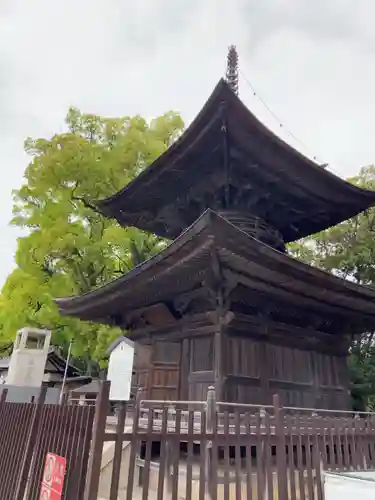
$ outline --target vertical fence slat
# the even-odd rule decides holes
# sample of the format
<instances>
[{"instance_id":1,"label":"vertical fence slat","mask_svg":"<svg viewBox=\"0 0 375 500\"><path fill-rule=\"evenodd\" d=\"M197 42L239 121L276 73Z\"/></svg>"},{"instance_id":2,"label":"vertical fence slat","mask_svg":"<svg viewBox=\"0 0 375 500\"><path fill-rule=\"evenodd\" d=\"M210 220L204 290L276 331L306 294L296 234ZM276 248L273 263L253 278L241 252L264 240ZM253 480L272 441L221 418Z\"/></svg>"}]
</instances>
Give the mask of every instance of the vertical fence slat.
<instances>
[{"instance_id":1,"label":"vertical fence slat","mask_svg":"<svg viewBox=\"0 0 375 500\"><path fill-rule=\"evenodd\" d=\"M201 409L201 419L200 430L201 434L200 449L200 462L199 485L199 500L205 500L206 486L206 442L207 444L206 437L206 411Z\"/></svg>"},{"instance_id":2,"label":"vertical fence slat","mask_svg":"<svg viewBox=\"0 0 375 500\"><path fill-rule=\"evenodd\" d=\"M47 390L47 387L42 387L40 390L37 402L33 415L30 427L29 434L26 444L26 447L22 462L19 479L17 485L14 496L14 500L24 500L25 490L28 478L29 470L29 465L32 459L34 446L37 439L39 422L45 399Z\"/></svg>"},{"instance_id":3,"label":"vertical fence slat","mask_svg":"<svg viewBox=\"0 0 375 500\"><path fill-rule=\"evenodd\" d=\"M374 420L370 416L369 421L370 432L369 441L369 447L368 445L369 451L369 456L371 467L371 468L375 468L375 433Z\"/></svg>"},{"instance_id":4,"label":"vertical fence slat","mask_svg":"<svg viewBox=\"0 0 375 500\"><path fill-rule=\"evenodd\" d=\"M241 500L241 447L240 449L241 441L241 415L239 407L234 413L235 450L235 496L236 500Z\"/></svg>"},{"instance_id":5,"label":"vertical fence slat","mask_svg":"<svg viewBox=\"0 0 375 500\"><path fill-rule=\"evenodd\" d=\"M336 442L336 447L337 465L340 470L343 468L342 446L341 433L341 431L339 423L337 418L334 418L334 427Z\"/></svg>"},{"instance_id":6,"label":"vertical fence slat","mask_svg":"<svg viewBox=\"0 0 375 500\"><path fill-rule=\"evenodd\" d=\"M366 469L372 467L372 463L370 457L370 452L369 445L371 437L370 432L370 417L366 417L364 425L364 433L365 437L364 441L364 455L366 463Z\"/></svg>"},{"instance_id":7,"label":"vertical fence slat","mask_svg":"<svg viewBox=\"0 0 375 500\"><path fill-rule=\"evenodd\" d=\"M218 417L215 403L215 411L212 417L212 445L210 451L211 455L210 462L210 486L209 491L211 496L211 500L217 500L218 496L218 455L219 451L218 444Z\"/></svg>"},{"instance_id":8,"label":"vertical fence slat","mask_svg":"<svg viewBox=\"0 0 375 500\"><path fill-rule=\"evenodd\" d=\"M109 399L110 382L103 382L98 395L95 407L95 415L93 427L93 435L88 467L87 482L85 491L84 500L97 500L97 494L99 486L100 470L103 448L105 430Z\"/></svg>"},{"instance_id":9,"label":"vertical fence slat","mask_svg":"<svg viewBox=\"0 0 375 500\"><path fill-rule=\"evenodd\" d=\"M186 500L192 500L192 468L194 445L193 441L194 435L194 410L189 410L188 415L188 434L187 457L186 482Z\"/></svg>"},{"instance_id":10,"label":"vertical fence slat","mask_svg":"<svg viewBox=\"0 0 375 500\"><path fill-rule=\"evenodd\" d=\"M1 393L0 408L0 428L2 431L0 434L0 464L4 464L4 459L5 445L9 436L7 430L9 419L8 420L9 409L10 405L5 403L7 395L7 388ZM3 469L4 468L0 467L0 473L2 474L0 484L0 494L4 486L3 473Z\"/></svg>"},{"instance_id":11,"label":"vertical fence slat","mask_svg":"<svg viewBox=\"0 0 375 500\"><path fill-rule=\"evenodd\" d=\"M256 416L256 434L257 438L256 447L257 476L257 500L263 500L263 493L266 486L265 463L265 455L264 450L265 444L263 436L262 427L263 425L261 409Z\"/></svg>"},{"instance_id":12,"label":"vertical fence slat","mask_svg":"<svg viewBox=\"0 0 375 500\"><path fill-rule=\"evenodd\" d=\"M17 431L17 423L19 422L18 415L18 410L19 406L15 403L8 403L8 421L6 439L3 445L3 453L2 457L3 469L3 483L4 495L8 495L11 494L14 477L14 472L19 473L20 469L17 467L12 471L12 466L16 455L13 453L17 451L13 444L12 436L14 436ZM27 439L27 435L23 434L24 439ZM33 408L29 406L31 411Z\"/></svg>"},{"instance_id":13,"label":"vertical fence slat","mask_svg":"<svg viewBox=\"0 0 375 500\"><path fill-rule=\"evenodd\" d=\"M324 417L320 417L322 442L321 455L321 456L323 463L324 470L328 470L328 463L327 446L328 448L327 437L326 427L325 423L326 421Z\"/></svg>"},{"instance_id":14,"label":"vertical fence slat","mask_svg":"<svg viewBox=\"0 0 375 500\"><path fill-rule=\"evenodd\" d=\"M95 407L91 406L84 406L82 410L83 414L83 421L85 422L84 429L82 436L83 453L80 459L79 469L80 485L77 498L83 498L86 483L86 479L88 470L88 463L89 457L93 423L94 419Z\"/></svg>"},{"instance_id":15,"label":"vertical fence slat","mask_svg":"<svg viewBox=\"0 0 375 500\"><path fill-rule=\"evenodd\" d=\"M6 475L8 475L8 471L12 469L12 463L15 457L16 458L19 451L24 449L24 433L20 432L19 426L15 434L15 439L13 442L14 452L12 457L8 455L8 460L9 464L5 472ZM30 424L30 418L32 414L32 405L27 403L19 404L19 413L17 417L16 424L17 426L17 421L23 425L27 428ZM17 480L13 472L13 478L11 487L14 488ZM13 404L18 406L17 402ZM27 485L29 480L29 475Z\"/></svg>"},{"instance_id":16,"label":"vertical fence slat","mask_svg":"<svg viewBox=\"0 0 375 500\"><path fill-rule=\"evenodd\" d=\"M350 470L350 462L348 442L348 419L346 418L344 419L343 420L343 447L342 445L343 451L343 458L344 466L346 470Z\"/></svg>"},{"instance_id":17,"label":"vertical fence slat","mask_svg":"<svg viewBox=\"0 0 375 500\"><path fill-rule=\"evenodd\" d=\"M278 496L279 500L288 500L287 476L286 453L285 426L284 428L284 414L280 404L278 395L274 395L273 399L275 426L276 448L277 481L278 487Z\"/></svg>"},{"instance_id":18,"label":"vertical fence slat","mask_svg":"<svg viewBox=\"0 0 375 500\"><path fill-rule=\"evenodd\" d=\"M293 431L291 419L290 414L285 416L286 427L288 439L288 464L289 474L290 496L290 500L296 500L296 493L295 474L296 466L295 468L294 451L294 446Z\"/></svg>"},{"instance_id":19,"label":"vertical fence slat","mask_svg":"<svg viewBox=\"0 0 375 500\"><path fill-rule=\"evenodd\" d=\"M252 482L253 478L252 475L252 444L251 438L252 434L251 421L251 417L250 412L245 412L245 424L246 454L246 500L252 500L253 495L252 494Z\"/></svg>"},{"instance_id":20,"label":"vertical fence slat","mask_svg":"<svg viewBox=\"0 0 375 500\"><path fill-rule=\"evenodd\" d=\"M41 479L44 468L44 460L40 458L44 444L47 439L49 428L51 425L51 419L49 418L48 405L43 405L40 418L40 423L38 431L38 435L33 452L33 458L29 466L29 475L27 487L28 495L37 497L41 487Z\"/></svg>"},{"instance_id":21,"label":"vertical fence slat","mask_svg":"<svg viewBox=\"0 0 375 500\"><path fill-rule=\"evenodd\" d=\"M17 467L15 471L12 467L18 454L18 449L14 440L13 436L17 436L22 433L18 432L18 422L22 422L22 408L28 406L28 402L20 405L11 402L9 420L10 425L8 428L7 440L4 447L4 453L3 457L4 461L3 472L3 479L5 486L5 493L9 496L14 488L14 483L18 480L15 476L15 472L17 473ZM21 436L25 439L25 435Z\"/></svg>"},{"instance_id":22,"label":"vertical fence slat","mask_svg":"<svg viewBox=\"0 0 375 500\"><path fill-rule=\"evenodd\" d=\"M173 445L173 453L172 476L172 481L171 486L172 500L178 500L179 474L180 449L180 439L176 437L181 433L181 409L176 409L175 418L175 439Z\"/></svg>"},{"instance_id":23,"label":"vertical fence slat","mask_svg":"<svg viewBox=\"0 0 375 500\"><path fill-rule=\"evenodd\" d=\"M84 411L84 407L78 407L70 406L71 412L76 414L76 417L74 429L73 438L70 449L67 456L67 460L74 464L74 466L66 486L66 492L74 490L75 491L79 490L81 478L80 471L79 463L84 451L83 448L82 438L82 434L84 434L84 428L88 423L84 419L85 414ZM63 402L62 404L68 405Z\"/></svg>"},{"instance_id":24,"label":"vertical fence slat","mask_svg":"<svg viewBox=\"0 0 375 500\"><path fill-rule=\"evenodd\" d=\"M229 500L230 498L229 494L230 486L230 475L229 477L230 469L230 436L229 413L226 409L224 412L224 420L223 422L224 426L223 430L225 442L224 440L224 476L223 474L224 486L223 490L224 494L224 500Z\"/></svg>"},{"instance_id":25,"label":"vertical fence slat","mask_svg":"<svg viewBox=\"0 0 375 500\"><path fill-rule=\"evenodd\" d=\"M355 457L354 459L354 463L355 471L365 467L365 462L363 448L363 421L356 415L354 419L354 422L352 436L352 445L354 448Z\"/></svg>"},{"instance_id":26,"label":"vertical fence slat","mask_svg":"<svg viewBox=\"0 0 375 500\"><path fill-rule=\"evenodd\" d=\"M145 452L143 472L142 479L143 479L142 484L142 500L147 500L148 498L150 478L151 455L152 447L152 436L153 422L154 412L152 408L148 408L147 427L147 433L145 437L146 441L145 442Z\"/></svg>"},{"instance_id":27,"label":"vertical fence slat","mask_svg":"<svg viewBox=\"0 0 375 500\"><path fill-rule=\"evenodd\" d=\"M301 431L301 420L299 414L295 418L295 424L297 436L297 454L298 472L298 476L299 496L300 500L305 500L306 496L305 491L304 470L303 455L303 441Z\"/></svg>"},{"instance_id":28,"label":"vertical fence slat","mask_svg":"<svg viewBox=\"0 0 375 500\"><path fill-rule=\"evenodd\" d=\"M78 491L79 487L79 478L80 470L78 466L80 459L80 454L79 456L81 436L83 431L82 420L83 406L64 405L68 408L68 417L71 422L69 426L68 434L66 442L66 448L62 452L67 461L66 489L65 490L67 495L74 491Z\"/></svg>"},{"instance_id":29,"label":"vertical fence slat","mask_svg":"<svg viewBox=\"0 0 375 500\"><path fill-rule=\"evenodd\" d=\"M314 436L313 437L313 449L312 451L313 455L313 459L312 461L315 472L316 482L317 500L323 500L323 496L321 470L322 457L321 449L323 441L321 433L322 433L321 427L318 427L321 420L318 416L313 418L313 424L312 428Z\"/></svg>"},{"instance_id":30,"label":"vertical fence slat","mask_svg":"<svg viewBox=\"0 0 375 500\"><path fill-rule=\"evenodd\" d=\"M129 460L129 468L127 484L126 500L132 500L133 495L134 481L135 470L136 460L136 455L138 450L139 438L138 434L141 405L142 389L138 390L133 419L132 436L131 441L131 445Z\"/></svg>"},{"instance_id":31,"label":"vertical fence slat","mask_svg":"<svg viewBox=\"0 0 375 500\"><path fill-rule=\"evenodd\" d=\"M309 500L314 500L314 483L312 465L312 457L311 450L312 452L311 437L310 431L309 427L306 431L305 442L306 467L307 486L308 492L308 496Z\"/></svg>"},{"instance_id":32,"label":"vertical fence slat","mask_svg":"<svg viewBox=\"0 0 375 500\"><path fill-rule=\"evenodd\" d=\"M159 468L158 481L157 500L163 500L164 496L165 481L166 467L166 442L167 436L168 414L168 410L167 406L164 406L162 417L161 434L160 439L161 437L160 452L160 463Z\"/></svg>"},{"instance_id":33,"label":"vertical fence slat","mask_svg":"<svg viewBox=\"0 0 375 500\"><path fill-rule=\"evenodd\" d=\"M268 495L269 500L274 500L274 480L273 482L274 474L274 468L272 462L272 452L271 431L270 414L266 411L264 415L264 422L265 434L264 438L265 442L265 460L266 465L265 469L267 489Z\"/></svg>"},{"instance_id":34,"label":"vertical fence slat","mask_svg":"<svg viewBox=\"0 0 375 500\"><path fill-rule=\"evenodd\" d=\"M216 499L217 497L217 453L216 430L217 432L216 424L217 410L215 388L210 386L207 393L206 412L206 432L212 437L208 439L206 443L206 480L208 493L211 500Z\"/></svg>"},{"instance_id":35,"label":"vertical fence slat","mask_svg":"<svg viewBox=\"0 0 375 500\"><path fill-rule=\"evenodd\" d=\"M113 460L112 465L112 469L110 491L109 500L117 500L119 486L121 465L121 461L123 446L123 437L125 425L127 407L126 403L122 401L120 404L120 408L117 417L116 433L116 437Z\"/></svg>"}]
</instances>

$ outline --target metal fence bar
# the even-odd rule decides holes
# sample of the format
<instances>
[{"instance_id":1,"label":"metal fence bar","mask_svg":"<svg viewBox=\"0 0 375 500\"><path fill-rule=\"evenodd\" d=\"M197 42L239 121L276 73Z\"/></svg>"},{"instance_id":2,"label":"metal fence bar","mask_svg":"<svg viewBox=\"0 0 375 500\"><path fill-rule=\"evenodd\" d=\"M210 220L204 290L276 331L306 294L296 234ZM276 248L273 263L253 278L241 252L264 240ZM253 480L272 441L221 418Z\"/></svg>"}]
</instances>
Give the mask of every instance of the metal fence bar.
<instances>
[{"instance_id":1,"label":"metal fence bar","mask_svg":"<svg viewBox=\"0 0 375 500\"><path fill-rule=\"evenodd\" d=\"M16 488L14 496L14 500L23 500L28 479L29 470L30 464L32 460L34 447L37 439L39 423L47 391L47 387L41 387L39 395L35 408L33 418L31 424L25 452L22 458L22 462L19 479Z\"/></svg>"}]
</instances>

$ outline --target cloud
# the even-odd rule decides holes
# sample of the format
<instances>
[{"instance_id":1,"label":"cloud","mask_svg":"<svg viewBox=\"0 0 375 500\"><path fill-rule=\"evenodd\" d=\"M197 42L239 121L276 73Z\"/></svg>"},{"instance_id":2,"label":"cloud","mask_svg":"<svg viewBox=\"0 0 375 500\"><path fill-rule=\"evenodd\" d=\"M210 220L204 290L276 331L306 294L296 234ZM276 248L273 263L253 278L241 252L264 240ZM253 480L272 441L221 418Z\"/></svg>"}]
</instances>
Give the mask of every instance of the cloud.
<instances>
[{"instance_id":1,"label":"cloud","mask_svg":"<svg viewBox=\"0 0 375 500\"><path fill-rule=\"evenodd\" d=\"M375 40L371 12L374 12L374 4L369 0L357 0L354 4L353 0L317 0L313 2L309 0L267 0L260 2L256 0L249 0L242 6L244 18L249 21L250 29L250 42L257 43L284 30L295 31L322 43L324 41L328 43L343 40L360 45L364 48L374 49Z\"/></svg>"},{"instance_id":2,"label":"cloud","mask_svg":"<svg viewBox=\"0 0 375 500\"><path fill-rule=\"evenodd\" d=\"M66 0L59 2L48 0L2 0L0 5L0 145L2 179L0 190L0 283L11 269L17 231L7 226L11 216L11 189L20 186L27 159L23 152L23 142L26 136L47 137L64 130L64 117L69 106L74 105L87 112L118 116L138 113L151 117L172 109L180 111L187 122L193 119L224 72L227 47L233 42L238 46L241 69L270 107L301 141L297 141L271 116L242 79L240 92L243 100L268 126L305 153L319 157L342 175L354 174L361 165L375 161L375 144L373 140L373 90L375 86L374 46L375 34L372 28L375 6L372 0L315 0L204 0L138 0Z\"/></svg>"}]
</instances>

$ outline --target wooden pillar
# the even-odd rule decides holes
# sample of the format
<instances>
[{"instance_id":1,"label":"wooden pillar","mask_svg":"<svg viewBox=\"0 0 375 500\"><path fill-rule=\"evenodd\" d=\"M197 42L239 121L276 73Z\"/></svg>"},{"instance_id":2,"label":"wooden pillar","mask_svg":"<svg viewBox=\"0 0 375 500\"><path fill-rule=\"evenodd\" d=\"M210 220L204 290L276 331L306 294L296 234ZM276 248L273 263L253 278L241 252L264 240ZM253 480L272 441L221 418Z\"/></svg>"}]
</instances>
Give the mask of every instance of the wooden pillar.
<instances>
[{"instance_id":1,"label":"wooden pillar","mask_svg":"<svg viewBox=\"0 0 375 500\"><path fill-rule=\"evenodd\" d=\"M152 342L151 346L150 365L148 370L146 388L146 395L145 399L149 399L149 400L153 398L154 375L154 365L155 361L154 350L154 346Z\"/></svg>"},{"instance_id":2,"label":"wooden pillar","mask_svg":"<svg viewBox=\"0 0 375 500\"><path fill-rule=\"evenodd\" d=\"M180 369L179 395L179 399L184 400L189 400L189 385L190 363L190 340L186 338L182 342L181 348Z\"/></svg>"},{"instance_id":3,"label":"wooden pillar","mask_svg":"<svg viewBox=\"0 0 375 500\"><path fill-rule=\"evenodd\" d=\"M313 399L312 406L315 408L320 408L321 406L320 402L321 398L321 393L319 376L318 353L314 351L310 353L311 366L312 376L312 381Z\"/></svg>"},{"instance_id":4,"label":"wooden pillar","mask_svg":"<svg viewBox=\"0 0 375 500\"><path fill-rule=\"evenodd\" d=\"M260 378L261 394L262 394L260 403L266 405L271 404L271 397L272 397L270 389L270 365L267 358L267 345L265 341L261 341L259 345L259 358ZM253 403L253 401L245 401L248 403Z\"/></svg>"},{"instance_id":5,"label":"wooden pillar","mask_svg":"<svg viewBox=\"0 0 375 500\"><path fill-rule=\"evenodd\" d=\"M214 364L213 368L215 388L216 396L218 400L222 401L223 395L223 344L223 338L222 327L219 320L218 331L214 335Z\"/></svg>"}]
</instances>

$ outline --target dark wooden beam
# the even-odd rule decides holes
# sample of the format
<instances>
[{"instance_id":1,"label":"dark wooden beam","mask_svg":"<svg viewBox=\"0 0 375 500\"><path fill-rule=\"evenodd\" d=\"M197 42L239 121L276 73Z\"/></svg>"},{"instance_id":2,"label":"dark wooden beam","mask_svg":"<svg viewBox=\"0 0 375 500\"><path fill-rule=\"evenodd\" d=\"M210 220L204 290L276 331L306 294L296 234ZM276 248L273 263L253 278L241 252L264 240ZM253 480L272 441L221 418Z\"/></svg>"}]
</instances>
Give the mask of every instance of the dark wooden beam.
<instances>
[{"instance_id":1,"label":"dark wooden beam","mask_svg":"<svg viewBox=\"0 0 375 500\"><path fill-rule=\"evenodd\" d=\"M233 313L233 318L230 324L226 327L225 332L229 334L239 335L256 338L255 339L292 347L303 348L309 350L317 350L323 352L329 352L343 356L347 355L348 351L348 340L319 331L307 328L301 328L290 325L277 322L259 316L255 316Z\"/></svg>"},{"instance_id":2,"label":"dark wooden beam","mask_svg":"<svg viewBox=\"0 0 375 500\"><path fill-rule=\"evenodd\" d=\"M256 290L260 292L268 294L272 297L279 297L291 303L298 304L317 311L325 311L329 313L337 314L342 317L348 318L360 314L365 318L372 319L370 315L366 314L363 300L352 298L347 295L335 293L332 289L319 288L294 279L288 275L269 269L254 262L249 263L247 260L223 249L219 251L221 260L226 265L222 275L227 279L235 279L251 290Z\"/></svg>"},{"instance_id":3,"label":"dark wooden beam","mask_svg":"<svg viewBox=\"0 0 375 500\"><path fill-rule=\"evenodd\" d=\"M216 248L213 248L211 255L211 265L214 281L214 285L216 296L216 308L217 324L216 322L217 329L214 338L214 374L215 386L217 394L217 398L221 400L223 396L223 379L224 375L223 370L223 360L224 356L223 341L223 329L225 322L225 316L223 286L224 282L222 274L221 264L219 260Z\"/></svg>"},{"instance_id":4,"label":"dark wooden beam","mask_svg":"<svg viewBox=\"0 0 375 500\"><path fill-rule=\"evenodd\" d=\"M343 317L335 315L311 310L298 304L298 307L293 303L270 297L255 292L253 293L241 285L230 294L230 303L228 307L235 313L252 316L258 313L272 321L288 325L288 327L304 328L310 331L319 331L328 335L333 334L343 336L350 335L352 330L350 324L346 322L343 327Z\"/></svg>"}]
</instances>

